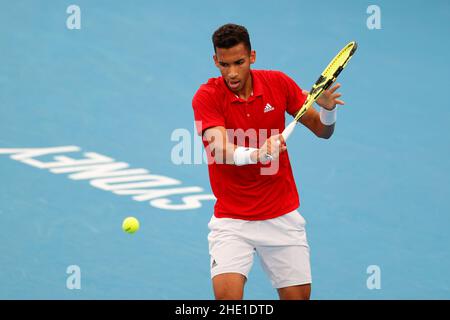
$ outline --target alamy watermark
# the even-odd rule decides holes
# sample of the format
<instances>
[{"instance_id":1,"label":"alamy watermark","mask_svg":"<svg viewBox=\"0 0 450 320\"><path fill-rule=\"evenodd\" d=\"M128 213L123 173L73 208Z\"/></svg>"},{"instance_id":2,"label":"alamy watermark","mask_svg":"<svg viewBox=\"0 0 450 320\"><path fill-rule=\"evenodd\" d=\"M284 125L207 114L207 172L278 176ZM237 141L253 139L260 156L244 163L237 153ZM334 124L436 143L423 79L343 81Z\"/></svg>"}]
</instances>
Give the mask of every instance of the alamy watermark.
<instances>
[{"instance_id":1,"label":"alamy watermark","mask_svg":"<svg viewBox=\"0 0 450 320\"><path fill-rule=\"evenodd\" d=\"M81 270L79 266L77 265L71 265L67 267L66 272L66 273L70 275L67 277L66 284L66 288L70 290L74 290L75 289L80 290L81 288Z\"/></svg>"},{"instance_id":2,"label":"alamy watermark","mask_svg":"<svg viewBox=\"0 0 450 320\"><path fill-rule=\"evenodd\" d=\"M270 136L281 134L278 129L255 129L251 128L246 130L240 129L225 129L226 137L223 137L219 128L211 135L215 138L211 141L207 141L204 136L200 137L195 128L202 128L202 121L196 121L195 126L192 131L185 128L178 128L174 130L171 135L171 141L176 142L171 151L171 162L176 165L223 164L234 165L233 158L225 156L223 150L226 148L225 143L252 148L261 148ZM261 175L273 175L277 173L279 168L279 157L261 165Z\"/></svg>"},{"instance_id":3,"label":"alamy watermark","mask_svg":"<svg viewBox=\"0 0 450 320\"><path fill-rule=\"evenodd\" d=\"M367 28L370 30L378 30L382 28L381 25L381 10L379 6L377 5L369 5L367 8L366 13L370 15L367 19L366 22Z\"/></svg>"},{"instance_id":4,"label":"alamy watermark","mask_svg":"<svg viewBox=\"0 0 450 320\"><path fill-rule=\"evenodd\" d=\"M366 285L369 290L380 289L381 289L381 268L377 265L371 265L369 266L368 266L366 271L369 276L366 281Z\"/></svg>"},{"instance_id":5,"label":"alamy watermark","mask_svg":"<svg viewBox=\"0 0 450 320\"><path fill-rule=\"evenodd\" d=\"M67 7L66 12L69 15L66 20L66 25L69 30L74 30L74 29L78 30L81 29L81 10L79 6L77 5L72 4Z\"/></svg>"}]
</instances>

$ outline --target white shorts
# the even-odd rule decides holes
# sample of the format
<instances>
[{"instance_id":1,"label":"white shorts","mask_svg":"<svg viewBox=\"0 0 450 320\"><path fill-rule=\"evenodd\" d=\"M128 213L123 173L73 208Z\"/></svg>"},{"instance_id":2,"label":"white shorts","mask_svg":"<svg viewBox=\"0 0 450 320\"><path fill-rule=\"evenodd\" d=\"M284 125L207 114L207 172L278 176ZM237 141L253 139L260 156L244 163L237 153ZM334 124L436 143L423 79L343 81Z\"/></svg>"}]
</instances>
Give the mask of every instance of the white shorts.
<instances>
[{"instance_id":1,"label":"white shorts","mask_svg":"<svg viewBox=\"0 0 450 320\"><path fill-rule=\"evenodd\" d=\"M210 231L208 237L211 260L211 278L221 273L240 273L247 278L253 263L254 252L260 257L263 268L270 278L274 288L280 288L311 283L310 257L305 228L306 221L297 210L289 213L273 219L254 221L226 218L217 218L213 216L208 225Z\"/></svg>"}]
</instances>

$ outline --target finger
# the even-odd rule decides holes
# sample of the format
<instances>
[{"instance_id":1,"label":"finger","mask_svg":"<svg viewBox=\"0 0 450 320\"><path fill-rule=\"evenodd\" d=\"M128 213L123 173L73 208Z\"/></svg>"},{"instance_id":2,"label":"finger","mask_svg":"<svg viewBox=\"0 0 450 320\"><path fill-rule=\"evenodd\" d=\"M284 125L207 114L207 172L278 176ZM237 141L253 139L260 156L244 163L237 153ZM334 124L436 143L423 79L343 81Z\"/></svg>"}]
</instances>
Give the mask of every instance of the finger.
<instances>
[{"instance_id":1,"label":"finger","mask_svg":"<svg viewBox=\"0 0 450 320\"><path fill-rule=\"evenodd\" d=\"M341 100L335 100L336 104L343 105L345 104L345 102Z\"/></svg>"},{"instance_id":2,"label":"finger","mask_svg":"<svg viewBox=\"0 0 450 320\"><path fill-rule=\"evenodd\" d=\"M308 91L304 90L302 90L302 94L304 95L308 95L310 93Z\"/></svg>"},{"instance_id":3,"label":"finger","mask_svg":"<svg viewBox=\"0 0 450 320\"><path fill-rule=\"evenodd\" d=\"M280 149L280 153L284 152L288 149L287 148L286 146L282 146L281 151Z\"/></svg>"},{"instance_id":4,"label":"finger","mask_svg":"<svg viewBox=\"0 0 450 320\"><path fill-rule=\"evenodd\" d=\"M282 134L281 133L278 137L281 145L285 145L286 142Z\"/></svg>"},{"instance_id":5,"label":"finger","mask_svg":"<svg viewBox=\"0 0 450 320\"><path fill-rule=\"evenodd\" d=\"M341 86L338 82L337 84L333 86L333 87L328 90L330 93L334 93L337 89L341 87Z\"/></svg>"},{"instance_id":6,"label":"finger","mask_svg":"<svg viewBox=\"0 0 450 320\"><path fill-rule=\"evenodd\" d=\"M281 150L283 145L281 139L283 138L281 137L277 137L275 141L276 145L276 148L273 149L276 149L276 152L282 152L279 150Z\"/></svg>"},{"instance_id":7,"label":"finger","mask_svg":"<svg viewBox=\"0 0 450 320\"><path fill-rule=\"evenodd\" d=\"M342 94L338 93L336 93L331 96L334 100L335 99L338 98L342 96Z\"/></svg>"}]
</instances>

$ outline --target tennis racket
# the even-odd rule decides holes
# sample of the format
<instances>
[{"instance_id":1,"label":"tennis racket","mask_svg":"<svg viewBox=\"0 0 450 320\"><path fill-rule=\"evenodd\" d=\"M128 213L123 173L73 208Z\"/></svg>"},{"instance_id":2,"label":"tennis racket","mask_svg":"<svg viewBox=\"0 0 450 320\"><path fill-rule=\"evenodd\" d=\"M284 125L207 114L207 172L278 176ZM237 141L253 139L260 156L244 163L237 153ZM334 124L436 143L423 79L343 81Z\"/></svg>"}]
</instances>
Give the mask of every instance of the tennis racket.
<instances>
[{"instance_id":1,"label":"tennis racket","mask_svg":"<svg viewBox=\"0 0 450 320\"><path fill-rule=\"evenodd\" d=\"M285 142L293 131L297 122L307 111L320 96L322 92L328 89L335 81L341 72L345 67L355 52L357 48L357 43L353 41L346 45L333 59L322 73L311 89L304 103L301 108L297 113L294 120L286 127L282 133Z\"/></svg>"}]
</instances>

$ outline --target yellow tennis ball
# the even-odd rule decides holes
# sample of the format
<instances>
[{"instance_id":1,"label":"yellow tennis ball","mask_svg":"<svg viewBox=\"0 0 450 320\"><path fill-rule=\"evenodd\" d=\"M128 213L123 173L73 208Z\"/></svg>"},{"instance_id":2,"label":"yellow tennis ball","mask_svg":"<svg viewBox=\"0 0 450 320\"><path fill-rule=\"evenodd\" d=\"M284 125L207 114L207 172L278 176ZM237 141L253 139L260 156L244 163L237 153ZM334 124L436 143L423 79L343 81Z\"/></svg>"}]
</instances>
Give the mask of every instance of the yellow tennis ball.
<instances>
[{"instance_id":1,"label":"yellow tennis ball","mask_svg":"<svg viewBox=\"0 0 450 320\"><path fill-rule=\"evenodd\" d=\"M140 224L139 226L139 221L134 217L128 217L126 218L125 218L122 224L122 229L126 232L131 234L136 232L137 231L138 231Z\"/></svg>"}]
</instances>

